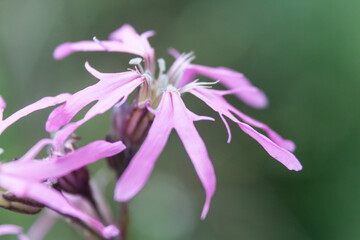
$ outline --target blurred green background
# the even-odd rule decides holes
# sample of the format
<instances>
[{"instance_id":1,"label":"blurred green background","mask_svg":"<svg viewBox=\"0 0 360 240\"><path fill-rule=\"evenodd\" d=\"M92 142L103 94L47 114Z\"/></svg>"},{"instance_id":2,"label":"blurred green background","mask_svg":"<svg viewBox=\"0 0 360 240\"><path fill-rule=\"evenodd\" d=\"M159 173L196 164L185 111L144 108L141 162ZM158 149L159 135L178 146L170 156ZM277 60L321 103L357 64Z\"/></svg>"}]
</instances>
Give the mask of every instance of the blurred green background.
<instances>
[{"instance_id":1,"label":"blurred green background","mask_svg":"<svg viewBox=\"0 0 360 240\"><path fill-rule=\"evenodd\" d=\"M20 108L43 97L64 92L76 92L96 81L84 68L84 62L88 61L96 68L105 72L125 71L132 56L118 53L78 53L60 62L52 59L52 51L60 43L93 38L106 39L109 33L126 23L133 25L139 32L154 29L157 34L150 41L157 51L157 56L166 58L169 67L171 58L165 53L168 47L174 47L181 51L194 51L196 55L195 63L211 66L226 66L246 74L254 84L266 92L270 100L270 106L264 110L251 109L234 98L229 99L235 106L257 119L268 124L283 136L294 140L297 145L296 155L305 167L302 172L291 172L274 160L253 140L232 123L233 140L230 145L226 143L227 135L221 120L202 103L190 97L185 97L186 104L194 112L216 117L216 122L200 122L196 125L206 144L217 174L217 188L208 217L202 222L200 216L205 193L176 133L172 135L146 187L130 204L131 222L129 239L171 240L190 239L360 239L360 158L359 104L360 76L360 2L353 0L338 1L312 0L295 1L283 0L185 0L181 1L151 0L127 0L117 1L73 0L53 1L43 0L21 1L1 0L0 5L0 93L7 102L6 116ZM43 126L50 109L32 115L11 127L0 137L0 146L6 150L1 159L8 160L20 156L39 139L47 136ZM102 139L109 130L110 117L108 113L94 119L79 130L83 144L96 139ZM0 223L15 223L28 228L37 217L20 215L0 209ZM79 235L63 221L59 221L46 239L80 239ZM115 213L117 204L112 201L112 186L108 186L108 196ZM104 161L91 167L93 172L105 165ZM15 239L13 236L0 239Z\"/></svg>"}]
</instances>

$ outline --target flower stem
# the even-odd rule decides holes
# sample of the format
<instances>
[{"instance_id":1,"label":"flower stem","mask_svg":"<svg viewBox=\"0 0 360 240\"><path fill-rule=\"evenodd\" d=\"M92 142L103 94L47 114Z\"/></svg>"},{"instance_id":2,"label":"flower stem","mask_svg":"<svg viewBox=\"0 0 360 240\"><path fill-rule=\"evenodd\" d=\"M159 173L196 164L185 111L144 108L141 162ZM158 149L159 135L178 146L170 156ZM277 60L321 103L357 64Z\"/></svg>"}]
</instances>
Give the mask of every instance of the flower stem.
<instances>
[{"instance_id":1,"label":"flower stem","mask_svg":"<svg viewBox=\"0 0 360 240\"><path fill-rule=\"evenodd\" d=\"M152 123L154 116L149 112L145 106L139 107L138 105L139 95L134 104L131 108L128 104L118 105L114 106L113 110L112 133L106 136L106 140L110 142L121 140L127 147L124 151L114 156L107 158L109 166L114 170L118 179L119 179L136 153L140 145L143 141ZM129 223L129 209L128 202L120 202L119 207L118 225L120 232L120 240L126 240L127 236L127 230Z\"/></svg>"},{"instance_id":2,"label":"flower stem","mask_svg":"<svg viewBox=\"0 0 360 240\"><path fill-rule=\"evenodd\" d=\"M129 223L129 210L128 203L126 202L121 202L119 208L120 206L119 213L119 220L120 236L120 240L126 240L127 234L127 230Z\"/></svg>"}]
</instances>

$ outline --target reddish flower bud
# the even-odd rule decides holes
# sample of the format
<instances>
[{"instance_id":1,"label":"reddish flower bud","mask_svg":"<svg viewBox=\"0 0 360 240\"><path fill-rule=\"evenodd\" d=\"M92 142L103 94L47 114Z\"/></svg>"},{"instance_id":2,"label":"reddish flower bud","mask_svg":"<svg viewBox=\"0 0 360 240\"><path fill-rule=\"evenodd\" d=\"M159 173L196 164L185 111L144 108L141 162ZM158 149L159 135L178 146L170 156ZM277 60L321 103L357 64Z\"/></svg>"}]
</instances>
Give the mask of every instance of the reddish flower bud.
<instances>
[{"instance_id":1,"label":"reddish flower bud","mask_svg":"<svg viewBox=\"0 0 360 240\"><path fill-rule=\"evenodd\" d=\"M83 167L66 175L66 176L59 178L57 184L63 191L74 194L79 194L85 196L89 196L90 193L91 195L91 190L89 184L89 172L87 168Z\"/></svg>"}]
</instances>

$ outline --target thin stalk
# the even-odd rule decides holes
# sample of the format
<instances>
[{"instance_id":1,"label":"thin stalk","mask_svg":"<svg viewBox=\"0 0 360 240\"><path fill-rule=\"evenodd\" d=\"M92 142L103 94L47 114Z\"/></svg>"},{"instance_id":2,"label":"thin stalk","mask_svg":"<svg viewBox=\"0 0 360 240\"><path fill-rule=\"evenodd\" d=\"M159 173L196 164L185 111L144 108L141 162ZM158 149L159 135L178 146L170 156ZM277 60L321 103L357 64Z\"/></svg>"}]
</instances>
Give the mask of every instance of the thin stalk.
<instances>
[{"instance_id":1,"label":"thin stalk","mask_svg":"<svg viewBox=\"0 0 360 240\"><path fill-rule=\"evenodd\" d=\"M127 236L127 231L129 223L129 210L128 203L126 202L121 202L119 208L120 206L119 213L119 220L120 236L120 240L126 240Z\"/></svg>"}]
</instances>

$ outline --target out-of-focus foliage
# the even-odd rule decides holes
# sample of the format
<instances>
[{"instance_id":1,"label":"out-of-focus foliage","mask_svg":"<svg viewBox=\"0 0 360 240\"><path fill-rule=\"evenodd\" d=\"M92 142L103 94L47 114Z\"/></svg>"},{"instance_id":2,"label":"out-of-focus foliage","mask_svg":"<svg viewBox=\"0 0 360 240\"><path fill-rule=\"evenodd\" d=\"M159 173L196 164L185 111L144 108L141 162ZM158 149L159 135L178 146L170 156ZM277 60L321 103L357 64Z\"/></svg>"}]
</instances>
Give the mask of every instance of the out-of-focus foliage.
<instances>
[{"instance_id":1,"label":"out-of-focus foliage","mask_svg":"<svg viewBox=\"0 0 360 240\"><path fill-rule=\"evenodd\" d=\"M299 173L289 171L270 157L250 138L233 124L233 142L226 144L226 132L218 117L216 122L198 122L197 126L207 146L217 174L217 190L207 219L200 222L200 213L204 199L203 189L177 136L173 134L147 186L131 203L131 218L130 239L268 239L358 239L360 235L360 176L358 172L360 168L360 113L359 109L360 97L360 2L354 0L336 1L314 0L293 1L283 0L187 0L179 1L157 0L131 0L114 1L76 0L51 1L43 0L21 1L1 0L0 5L0 92L9 104L5 116L41 97L66 92L74 92L96 81L83 67L86 60L99 70L113 72L125 70L128 66L129 55L112 53L78 53L60 62L52 60L52 51L59 43L93 38L105 39L109 33L125 23L130 23L140 32L151 29L158 33L151 41L159 56L171 61L165 50L171 46L183 51L195 51L196 63L213 66L223 65L245 73L255 84L266 92L270 100L269 108L255 111L234 99L229 100L238 108L271 126L285 137L293 139L297 145L296 154L305 168ZM39 139L46 136L44 124L48 111L36 113L7 130L0 138L0 143L5 152L0 158L8 160L20 156ZM79 134L83 136L83 143L103 137L110 130L108 114L96 118L80 129ZM14 223L29 227L35 217L16 214L0 209L0 223ZM66 222L60 221L46 239L79 239L77 233L66 226ZM188 96L185 103L196 113L214 116L205 105ZM112 200L112 190L110 185L107 194L116 213L116 204Z\"/></svg>"}]
</instances>

